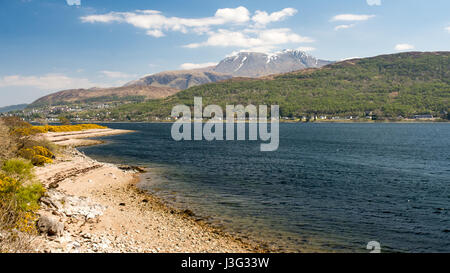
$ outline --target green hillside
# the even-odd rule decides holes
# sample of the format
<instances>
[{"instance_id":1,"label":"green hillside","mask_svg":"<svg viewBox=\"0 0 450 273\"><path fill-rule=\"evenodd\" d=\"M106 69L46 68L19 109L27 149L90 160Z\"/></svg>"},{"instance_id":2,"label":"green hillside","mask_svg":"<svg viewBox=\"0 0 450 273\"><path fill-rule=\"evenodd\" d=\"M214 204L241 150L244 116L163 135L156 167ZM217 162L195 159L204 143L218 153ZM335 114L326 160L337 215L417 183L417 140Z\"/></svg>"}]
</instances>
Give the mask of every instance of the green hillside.
<instances>
[{"instance_id":1,"label":"green hillside","mask_svg":"<svg viewBox=\"0 0 450 273\"><path fill-rule=\"evenodd\" d=\"M361 59L349 60L329 65L319 69L311 69L259 79L235 79L193 87L178 93L165 99L148 101L143 103L124 105L111 111L111 117L122 120L131 119L138 120L153 116L167 117L174 105L179 104L193 105L193 96L202 96L204 105L217 104L223 107L228 104L266 104L271 105L276 104L280 105L280 116L297 116L313 114L342 115L362 115L367 111L372 111L378 115L386 117L409 116L416 114L425 114L444 115L450 109L450 52L440 52L424 53L412 52Z\"/></svg>"}]
</instances>

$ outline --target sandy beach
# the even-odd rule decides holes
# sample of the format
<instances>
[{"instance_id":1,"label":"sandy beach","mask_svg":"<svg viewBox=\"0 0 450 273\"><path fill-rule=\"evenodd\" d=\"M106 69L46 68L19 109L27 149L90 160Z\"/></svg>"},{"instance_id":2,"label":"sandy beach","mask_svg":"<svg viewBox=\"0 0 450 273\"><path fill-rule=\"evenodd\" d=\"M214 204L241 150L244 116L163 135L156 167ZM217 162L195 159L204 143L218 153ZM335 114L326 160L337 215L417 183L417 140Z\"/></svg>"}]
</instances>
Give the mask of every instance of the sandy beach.
<instances>
[{"instance_id":1,"label":"sandy beach","mask_svg":"<svg viewBox=\"0 0 450 273\"><path fill-rule=\"evenodd\" d=\"M102 141L90 139L91 138L106 136L116 135L121 134L132 133L133 131L126 130L112 129L94 129L90 130L74 132L66 132L58 133L50 132L45 134L45 138L50 141L60 146L73 147L85 146L96 145L103 143Z\"/></svg>"},{"instance_id":2,"label":"sandy beach","mask_svg":"<svg viewBox=\"0 0 450 273\"><path fill-rule=\"evenodd\" d=\"M189 211L180 211L169 208L157 198L140 190L135 186L140 180L139 170L95 161L73 148L80 145L96 145L98 141L85 138L117 134L130 133L130 131L106 129L64 133L49 133L44 136L49 140L64 147L54 163L36 169L36 177L42 181L48 190L46 196L42 198L42 205L39 224L43 233L36 241L36 251L40 252L111 253L128 253L133 252L156 253L186 253L260 252L257 247L243 242L192 218Z\"/></svg>"}]
</instances>

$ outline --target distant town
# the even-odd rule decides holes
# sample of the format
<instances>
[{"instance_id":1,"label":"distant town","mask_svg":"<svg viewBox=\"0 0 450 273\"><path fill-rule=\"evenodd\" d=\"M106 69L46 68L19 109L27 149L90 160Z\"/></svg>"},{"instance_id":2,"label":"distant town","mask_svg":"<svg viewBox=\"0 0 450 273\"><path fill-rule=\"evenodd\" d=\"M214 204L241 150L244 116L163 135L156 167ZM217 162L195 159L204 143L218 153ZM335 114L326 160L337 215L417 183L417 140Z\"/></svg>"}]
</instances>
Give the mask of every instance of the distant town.
<instances>
[{"instance_id":1,"label":"distant town","mask_svg":"<svg viewBox=\"0 0 450 273\"><path fill-rule=\"evenodd\" d=\"M108 104L102 103L100 104L87 104L68 106L50 106L39 108L34 108L8 112L4 113L0 113L0 117L17 116L28 122L37 123L54 123L59 122L61 117L64 117L75 123L94 122L174 122L179 118L175 116L136 116L129 114L122 116L110 110L121 104ZM440 116L435 116L431 114L412 115L412 116L383 117L372 111L367 111L360 115L340 115L318 114L307 114L299 116L284 116L280 117L280 122L365 122L376 121L399 122L430 121L446 121L450 120L449 112L443 111ZM242 120L242 118L236 118L236 120Z\"/></svg>"}]
</instances>

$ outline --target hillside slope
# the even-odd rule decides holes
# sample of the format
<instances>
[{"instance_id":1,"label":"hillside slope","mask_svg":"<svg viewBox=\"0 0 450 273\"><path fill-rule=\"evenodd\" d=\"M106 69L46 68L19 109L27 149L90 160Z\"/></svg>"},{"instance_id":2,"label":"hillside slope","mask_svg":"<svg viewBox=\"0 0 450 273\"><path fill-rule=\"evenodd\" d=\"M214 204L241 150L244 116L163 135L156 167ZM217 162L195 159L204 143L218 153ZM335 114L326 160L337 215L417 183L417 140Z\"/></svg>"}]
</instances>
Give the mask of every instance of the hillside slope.
<instances>
[{"instance_id":1,"label":"hillside slope","mask_svg":"<svg viewBox=\"0 0 450 273\"><path fill-rule=\"evenodd\" d=\"M411 52L391 55L385 55L369 58L348 60L316 69L311 69L268 77L261 79L234 79L190 88L165 99L138 104L125 105L113 110L113 116L119 119L126 113L138 120L151 116L168 116L173 106L179 104L193 105L193 96L202 96L204 105L217 104L223 107L227 104L258 104L280 105L281 116L298 116L315 113L320 114L346 114L363 115L365 111L373 111L381 116L394 117L399 115L408 116L415 114L440 114L450 110L450 52Z\"/></svg>"},{"instance_id":2,"label":"hillside slope","mask_svg":"<svg viewBox=\"0 0 450 273\"><path fill-rule=\"evenodd\" d=\"M74 103L87 103L96 102L103 103L117 101L139 101L147 99L154 99L163 98L174 94L180 90L166 87L142 86L123 86L125 87L109 88L76 89L65 90L48 95L37 100L28 106L28 108L32 108L53 105L62 105Z\"/></svg>"},{"instance_id":3,"label":"hillside slope","mask_svg":"<svg viewBox=\"0 0 450 273\"><path fill-rule=\"evenodd\" d=\"M178 89L183 90L195 86L208 83L215 82L231 78L232 76L214 72L210 71L206 67L206 71L198 70L191 70L171 71L163 72L144 77L138 80L129 83L124 86L146 86L165 87L169 87Z\"/></svg>"},{"instance_id":4,"label":"hillside slope","mask_svg":"<svg viewBox=\"0 0 450 273\"><path fill-rule=\"evenodd\" d=\"M12 111L22 110L26 108L27 106L27 104L19 104L17 105L13 105L2 107L0 107L0 113L6 113Z\"/></svg>"}]
</instances>

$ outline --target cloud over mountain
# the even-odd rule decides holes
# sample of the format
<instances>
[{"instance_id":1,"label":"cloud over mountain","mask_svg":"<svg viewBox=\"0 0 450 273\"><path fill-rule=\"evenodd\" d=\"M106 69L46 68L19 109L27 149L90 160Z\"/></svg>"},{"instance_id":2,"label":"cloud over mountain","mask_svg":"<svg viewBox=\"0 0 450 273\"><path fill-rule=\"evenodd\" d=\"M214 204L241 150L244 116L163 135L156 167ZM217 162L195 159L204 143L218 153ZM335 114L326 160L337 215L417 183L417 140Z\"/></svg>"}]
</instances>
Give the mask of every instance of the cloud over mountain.
<instances>
[{"instance_id":1,"label":"cloud over mountain","mask_svg":"<svg viewBox=\"0 0 450 273\"><path fill-rule=\"evenodd\" d=\"M258 51L265 50L274 50L278 45L289 44L296 44L308 42L312 42L313 39L305 37L293 32L290 28L267 28L268 24L281 21L296 14L298 11L293 8L285 8L281 10L270 13L264 11L258 10L252 15L246 7L240 6L236 8L228 8L218 9L213 16L208 17L196 18L169 17L164 15L161 11L153 10L138 10L131 12L112 12L101 14L94 14L81 17L81 21L85 23L124 23L129 24L137 28L146 30L146 34L153 37L158 38L166 36L166 32L171 32L191 33L208 37L203 41L184 45L185 48L197 48L207 46L232 47L238 47L248 50L252 48Z\"/></svg>"},{"instance_id":2,"label":"cloud over mountain","mask_svg":"<svg viewBox=\"0 0 450 273\"><path fill-rule=\"evenodd\" d=\"M257 10L251 20L260 25L265 25L269 23L274 22L280 21L286 18L287 17L295 15L297 12L297 10L293 8L285 8L283 10L269 14L265 11L263 11Z\"/></svg>"},{"instance_id":3,"label":"cloud over mountain","mask_svg":"<svg viewBox=\"0 0 450 273\"><path fill-rule=\"evenodd\" d=\"M313 39L308 37L304 37L292 32L289 28L282 28L278 29L246 29L243 31L232 31L221 29L214 33L211 33L205 42L188 44L184 47L191 48L196 48L206 46L235 47L238 47L248 49L255 49L253 51L270 51L278 45L293 43L304 43L313 42Z\"/></svg>"}]
</instances>

